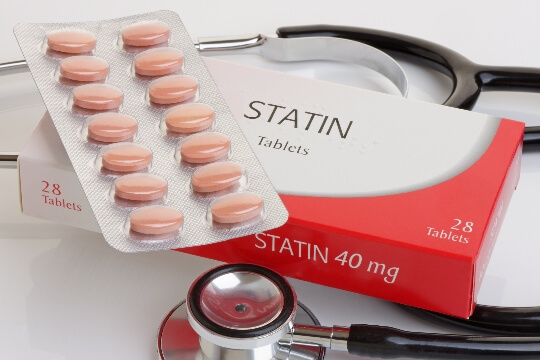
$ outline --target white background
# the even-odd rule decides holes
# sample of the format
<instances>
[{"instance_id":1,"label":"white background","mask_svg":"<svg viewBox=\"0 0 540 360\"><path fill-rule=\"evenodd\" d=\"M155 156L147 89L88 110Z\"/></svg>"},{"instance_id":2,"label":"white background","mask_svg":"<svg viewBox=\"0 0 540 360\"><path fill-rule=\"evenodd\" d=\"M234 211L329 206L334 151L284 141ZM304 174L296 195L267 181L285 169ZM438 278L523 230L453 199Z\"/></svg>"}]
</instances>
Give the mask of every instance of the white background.
<instances>
[{"instance_id":1,"label":"white background","mask_svg":"<svg viewBox=\"0 0 540 360\"><path fill-rule=\"evenodd\" d=\"M19 214L16 170L0 168L0 359L154 359L155 334L162 318L184 296L189 284L198 274L217 263L169 251L145 254L122 254L109 247L98 234L27 218ZM20 22L61 22L104 19L169 8L179 13L194 40L201 36L255 33L272 34L278 26L323 23L377 28L420 37L449 47L476 62L495 65L540 66L539 3L532 1L458 1L446 2L424 1L276 1L269 2L241 1L135 1L125 2L103 1L3 1L0 16L0 61L15 60L21 56L11 30L14 24ZM525 153L521 180L510 207L480 293L480 302L498 305L540 305L537 259L540 253L540 232L537 225L540 217L540 151ZM316 313L323 324L360 322L395 326L409 330L445 331L411 316L392 304L346 292L293 280L300 299ZM27 75L11 75L0 82L0 151L18 151L44 110ZM539 95L506 94L485 94L475 110L540 124ZM434 101L437 97L419 87L426 74L417 74L411 90L411 98ZM328 358L346 358L346 355L331 353Z\"/></svg>"}]
</instances>

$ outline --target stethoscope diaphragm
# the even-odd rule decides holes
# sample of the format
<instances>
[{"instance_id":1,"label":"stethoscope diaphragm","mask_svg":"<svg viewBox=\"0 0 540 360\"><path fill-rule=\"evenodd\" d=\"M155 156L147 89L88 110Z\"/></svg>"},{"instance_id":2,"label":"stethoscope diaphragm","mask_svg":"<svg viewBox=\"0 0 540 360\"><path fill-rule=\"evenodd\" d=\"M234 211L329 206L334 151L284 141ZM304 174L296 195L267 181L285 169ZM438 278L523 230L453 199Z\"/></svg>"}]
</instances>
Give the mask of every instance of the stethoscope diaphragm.
<instances>
[{"instance_id":1,"label":"stethoscope diaphragm","mask_svg":"<svg viewBox=\"0 0 540 360\"><path fill-rule=\"evenodd\" d=\"M192 285L188 293L187 300L180 303L163 320L158 336L158 353L161 360L190 359L237 360L256 360L285 359L322 360L325 353L325 347L320 345L292 344L292 326L293 320L309 326L320 325L315 316L301 303L297 303L295 291L285 278L270 270L256 265L237 264L217 267L200 276Z\"/></svg>"}]
</instances>

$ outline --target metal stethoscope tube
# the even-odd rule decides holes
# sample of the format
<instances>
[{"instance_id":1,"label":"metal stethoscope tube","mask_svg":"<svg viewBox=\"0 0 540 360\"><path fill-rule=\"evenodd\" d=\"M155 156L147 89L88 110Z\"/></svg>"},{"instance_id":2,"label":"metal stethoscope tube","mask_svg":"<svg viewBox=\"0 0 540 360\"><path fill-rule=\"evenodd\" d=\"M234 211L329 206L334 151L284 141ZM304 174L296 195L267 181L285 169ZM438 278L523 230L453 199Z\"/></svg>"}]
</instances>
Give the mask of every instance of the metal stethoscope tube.
<instances>
[{"instance_id":1,"label":"metal stethoscope tube","mask_svg":"<svg viewBox=\"0 0 540 360\"><path fill-rule=\"evenodd\" d=\"M487 336L421 333L404 331L389 327L359 324L348 327L339 326L327 327L294 323L297 304L294 290L285 278L270 270L256 265L240 264L218 266L200 276L193 284L188 293L186 304L188 321L192 328L199 335L203 358L211 360L235 360L244 359L259 360L282 359L284 354L288 354L286 358L321 358L321 352L292 353L286 350L293 345L318 346L333 350L347 351L351 354L384 359L401 357L423 359L433 358L444 359L540 359L540 336ZM166 336L184 336L179 333Z\"/></svg>"},{"instance_id":2,"label":"metal stethoscope tube","mask_svg":"<svg viewBox=\"0 0 540 360\"><path fill-rule=\"evenodd\" d=\"M211 37L201 38L195 46L202 55L210 56L215 55L244 54L254 54L272 60L287 62L318 60L324 60L356 64L360 65L379 73L391 81L404 98L408 93L408 79L403 69L391 56L371 46L356 41L338 38L326 37L310 37L295 39L278 38L257 34L255 35L219 37ZM22 60L12 61L13 62L0 63L0 73L18 72L28 70L26 62Z\"/></svg>"}]
</instances>

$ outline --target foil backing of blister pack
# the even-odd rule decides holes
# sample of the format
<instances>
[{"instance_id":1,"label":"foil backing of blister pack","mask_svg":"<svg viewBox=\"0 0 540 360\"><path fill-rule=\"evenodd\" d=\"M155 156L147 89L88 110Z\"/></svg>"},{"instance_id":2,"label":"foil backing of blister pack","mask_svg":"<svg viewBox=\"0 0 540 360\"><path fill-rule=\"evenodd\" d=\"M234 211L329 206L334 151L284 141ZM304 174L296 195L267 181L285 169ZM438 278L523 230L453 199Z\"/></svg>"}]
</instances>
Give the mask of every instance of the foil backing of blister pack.
<instances>
[{"instance_id":1,"label":"foil backing of blister pack","mask_svg":"<svg viewBox=\"0 0 540 360\"><path fill-rule=\"evenodd\" d=\"M213 243L264 231L281 226L287 220L288 214L279 197L248 144L202 61L178 15L170 10L150 13L105 21L70 23L31 24L18 24L15 28L15 34L33 76L79 179L106 240L113 247L124 252L152 251L197 246ZM111 66L107 78L101 82L119 88L123 93L123 103L117 111L135 118L138 124L136 135L127 141L152 151L152 164L143 171L165 179L168 184L167 196L156 203L181 211L183 215L183 224L181 230L173 236L161 238L150 236L132 236L125 226L131 212L140 208L137 203L119 204L111 197L111 189L119 174L103 172L100 167L101 162L100 153L105 144L100 144L86 140L87 119L97 112L78 112L73 110L72 91L79 83L58 81L58 66L63 57L48 52L46 38L49 33L64 29L74 29L86 31L94 35L96 39L95 49L89 55L103 59ZM159 46L178 49L182 52L184 59L183 69L174 74L191 76L199 82L197 97L184 103L196 102L212 107L215 113L215 121L209 132L222 134L230 139L231 148L227 156L216 161L235 161L243 167L243 182L228 193L244 192L255 193L263 199L264 211L255 220L235 225L216 225L208 215L208 206L222 194L199 194L193 191L190 184L192 174L202 165L184 163L178 159L178 143L188 136L170 136L163 128L163 117L174 105L155 105L148 100L148 84L160 77L137 76L133 71L133 61L135 56L148 48L125 47L122 42L121 30L130 25L145 21L166 23L170 29L170 39ZM155 206L155 202L141 205Z\"/></svg>"}]
</instances>

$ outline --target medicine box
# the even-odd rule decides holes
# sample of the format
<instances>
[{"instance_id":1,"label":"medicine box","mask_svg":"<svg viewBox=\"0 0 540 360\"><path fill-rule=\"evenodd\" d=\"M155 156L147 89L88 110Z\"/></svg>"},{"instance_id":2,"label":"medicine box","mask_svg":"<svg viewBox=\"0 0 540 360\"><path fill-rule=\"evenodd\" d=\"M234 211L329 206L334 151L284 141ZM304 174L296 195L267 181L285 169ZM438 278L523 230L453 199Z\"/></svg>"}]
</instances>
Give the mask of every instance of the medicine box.
<instances>
[{"instance_id":1,"label":"medicine box","mask_svg":"<svg viewBox=\"0 0 540 360\"><path fill-rule=\"evenodd\" d=\"M508 205L519 178L523 123L326 82L303 78L214 59L204 59L241 128L288 210L290 218L285 225L276 229L220 243L183 249L181 251L226 262L246 262L267 266L287 276L464 318L473 311L480 285ZM26 214L91 230L100 231L50 119L46 114L19 157L22 210Z\"/></svg>"}]
</instances>

